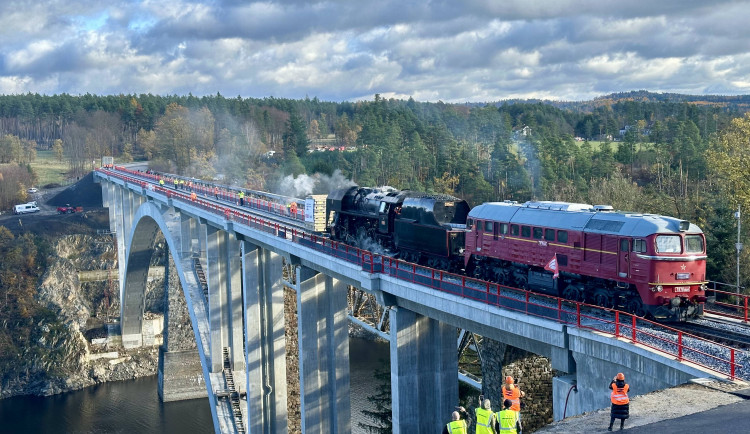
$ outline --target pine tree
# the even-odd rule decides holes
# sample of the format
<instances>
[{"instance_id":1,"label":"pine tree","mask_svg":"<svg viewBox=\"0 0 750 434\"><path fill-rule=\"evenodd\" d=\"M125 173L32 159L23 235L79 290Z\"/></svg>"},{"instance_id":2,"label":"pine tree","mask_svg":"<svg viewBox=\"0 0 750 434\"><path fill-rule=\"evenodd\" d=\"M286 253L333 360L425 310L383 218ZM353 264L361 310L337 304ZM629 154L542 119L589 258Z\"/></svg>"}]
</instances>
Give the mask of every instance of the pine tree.
<instances>
[{"instance_id":1,"label":"pine tree","mask_svg":"<svg viewBox=\"0 0 750 434\"><path fill-rule=\"evenodd\" d=\"M370 433L383 434L387 434L392 432L391 388L390 373L390 368L387 364L384 368L375 370L373 376L377 382L376 393L367 397L368 401L375 406L375 411L367 410L363 410L362 412L371 423L358 422L358 426L366 430Z\"/></svg>"}]
</instances>

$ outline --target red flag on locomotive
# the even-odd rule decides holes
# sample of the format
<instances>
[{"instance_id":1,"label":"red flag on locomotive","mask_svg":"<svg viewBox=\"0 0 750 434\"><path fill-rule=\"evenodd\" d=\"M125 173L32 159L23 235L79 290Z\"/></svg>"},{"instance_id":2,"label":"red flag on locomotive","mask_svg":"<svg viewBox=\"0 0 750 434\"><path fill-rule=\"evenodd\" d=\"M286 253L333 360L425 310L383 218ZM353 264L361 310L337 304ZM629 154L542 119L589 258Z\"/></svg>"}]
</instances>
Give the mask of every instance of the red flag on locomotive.
<instances>
[{"instance_id":1,"label":"red flag on locomotive","mask_svg":"<svg viewBox=\"0 0 750 434\"><path fill-rule=\"evenodd\" d=\"M555 279L559 277L559 269L556 254L555 252L555 256L545 265L544 269L548 271L553 272L553 279Z\"/></svg>"}]
</instances>

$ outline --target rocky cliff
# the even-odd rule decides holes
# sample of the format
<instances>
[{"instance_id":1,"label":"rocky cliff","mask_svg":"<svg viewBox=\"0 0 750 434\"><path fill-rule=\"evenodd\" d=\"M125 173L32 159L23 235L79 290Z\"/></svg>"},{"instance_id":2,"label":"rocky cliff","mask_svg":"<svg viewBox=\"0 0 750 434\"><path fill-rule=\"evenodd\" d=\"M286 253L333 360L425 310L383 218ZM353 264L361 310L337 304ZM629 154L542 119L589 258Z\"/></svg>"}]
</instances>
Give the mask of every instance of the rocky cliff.
<instances>
[{"instance_id":1,"label":"rocky cliff","mask_svg":"<svg viewBox=\"0 0 750 434\"><path fill-rule=\"evenodd\" d=\"M3 379L0 390L0 398L26 394L49 395L78 389L102 382L129 379L156 374L158 348L148 348L126 351L113 340L107 340L108 330L116 330L116 323L109 323L119 314L118 285L116 280L80 282L78 272L96 270L110 270L109 275L117 277L116 249L110 235L69 234L50 238L52 247L35 296L36 302L51 313L36 325L35 339L27 345L19 359L24 365L15 370L15 375ZM163 314L164 279L149 279L147 309L156 320ZM154 263L163 263L164 255L157 242L157 251L154 256Z\"/></svg>"}]
</instances>

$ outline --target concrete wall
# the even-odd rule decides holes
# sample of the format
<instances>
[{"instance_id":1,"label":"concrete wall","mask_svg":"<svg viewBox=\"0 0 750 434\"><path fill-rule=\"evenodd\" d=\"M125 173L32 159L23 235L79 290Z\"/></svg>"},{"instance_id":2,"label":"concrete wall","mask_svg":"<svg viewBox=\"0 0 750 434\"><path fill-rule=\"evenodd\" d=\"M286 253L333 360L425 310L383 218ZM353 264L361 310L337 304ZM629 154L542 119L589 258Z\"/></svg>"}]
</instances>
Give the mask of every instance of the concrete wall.
<instances>
[{"instance_id":1,"label":"concrete wall","mask_svg":"<svg viewBox=\"0 0 750 434\"><path fill-rule=\"evenodd\" d=\"M163 402L175 401L207 397L207 391L205 382L203 377L200 359L197 350L179 351L174 351L168 352L161 348L159 357L158 384L159 395Z\"/></svg>"},{"instance_id":2,"label":"concrete wall","mask_svg":"<svg viewBox=\"0 0 750 434\"><path fill-rule=\"evenodd\" d=\"M568 399L567 416L604 408L610 406L610 393L608 386L611 380L617 373L622 372L631 386L630 391L631 396L639 395L685 383L694 378L707 376L706 372L664 356L641 345L635 345L623 339L614 339L606 335L576 328L568 328L570 351L576 362L575 380L578 392L571 393ZM554 416L555 420L561 419L569 389L573 382L573 378L560 378L553 383Z\"/></svg>"}]
</instances>

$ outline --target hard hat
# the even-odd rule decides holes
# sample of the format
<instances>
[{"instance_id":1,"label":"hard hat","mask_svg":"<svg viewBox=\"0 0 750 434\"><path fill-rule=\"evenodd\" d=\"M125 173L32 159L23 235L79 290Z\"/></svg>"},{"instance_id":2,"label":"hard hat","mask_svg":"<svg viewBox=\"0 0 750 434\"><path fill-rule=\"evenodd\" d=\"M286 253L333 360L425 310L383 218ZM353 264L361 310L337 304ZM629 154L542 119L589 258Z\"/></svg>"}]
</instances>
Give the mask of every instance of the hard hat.
<instances>
[{"instance_id":1,"label":"hard hat","mask_svg":"<svg viewBox=\"0 0 750 434\"><path fill-rule=\"evenodd\" d=\"M617 380L625 380L625 377L623 373L618 373L616 377Z\"/></svg>"},{"instance_id":2,"label":"hard hat","mask_svg":"<svg viewBox=\"0 0 750 434\"><path fill-rule=\"evenodd\" d=\"M459 412L455 411L452 414L452 418L455 422L456 421L460 419L460 415Z\"/></svg>"},{"instance_id":3,"label":"hard hat","mask_svg":"<svg viewBox=\"0 0 750 434\"><path fill-rule=\"evenodd\" d=\"M485 399L483 402L483 408L489 410L491 409L491 401L489 399Z\"/></svg>"},{"instance_id":4,"label":"hard hat","mask_svg":"<svg viewBox=\"0 0 750 434\"><path fill-rule=\"evenodd\" d=\"M514 381L512 376L506 376L505 381L508 384L513 384Z\"/></svg>"}]
</instances>

